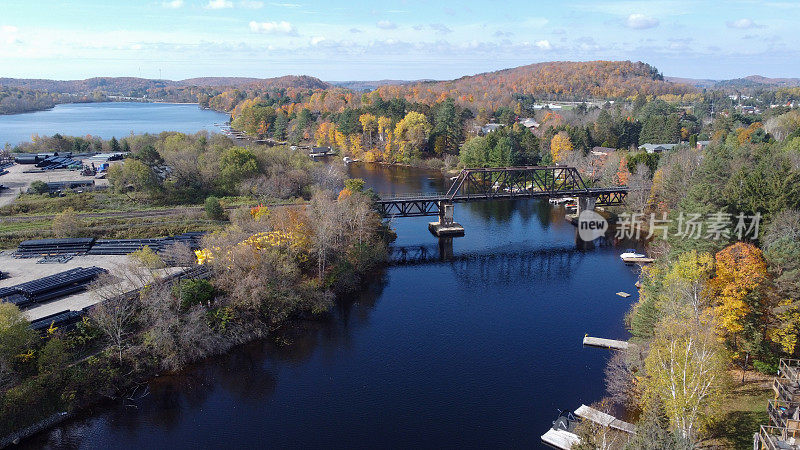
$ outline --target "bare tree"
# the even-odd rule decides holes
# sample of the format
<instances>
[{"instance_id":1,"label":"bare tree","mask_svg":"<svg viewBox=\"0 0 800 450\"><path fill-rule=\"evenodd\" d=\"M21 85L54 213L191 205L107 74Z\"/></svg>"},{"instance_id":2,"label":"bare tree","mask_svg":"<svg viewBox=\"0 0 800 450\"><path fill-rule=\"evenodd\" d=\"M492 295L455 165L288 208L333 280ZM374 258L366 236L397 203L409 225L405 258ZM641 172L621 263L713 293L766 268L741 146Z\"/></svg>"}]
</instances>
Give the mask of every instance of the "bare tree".
<instances>
[{"instance_id":1,"label":"bare tree","mask_svg":"<svg viewBox=\"0 0 800 450\"><path fill-rule=\"evenodd\" d=\"M93 293L101 301L91 310L90 317L92 323L100 329L109 339L116 349L119 362L122 363L124 350L127 346L127 339L133 327L139 308L137 300L137 291L146 285L151 276L149 271L134 264L129 264L120 273L120 278L109 275L102 275L92 284L91 289Z\"/></svg>"},{"instance_id":2,"label":"bare tree","mask_svg":"<svg viewBox=\"0 0 800 450\"><path fill-rule=\"evenodd\" d=\"M341 238L342 232L340 212L337 203L333 201L329 192L319 192L313 196L309 208L310 223L313 231L313 243L317 254L318 274L318 278L322 279L327 267L328 258L336 247Z\"/></svg>"},{"instance_id":3,"label":"bare tree","mask_svg":"<svg viewBox=\"0 0 800 450\"><path fill-rule=\"evenodd\" d=\"M637 376L642 377L644 364L643 357L643 348L639 346L630 346L626 351L616 351L609 360L605 369L606 385L607 392L610 400L614 403L622 406L629 410L635 411L639 407L638 403L641 395L641 391L636 381Z\"/></svg>"},{"instance_id":4,"label":"bare tree","mask_svg":"<svg viewBox=\"0 0 800 450\"><path fill-rule=\"evenodd\" d=\"M186 309L182 308L180 299L173 295L170 283L157 282L141 293L140 301L142 306L142 319L147 331L145 339L147 350L158 357L162 368L168 370L176 370L188 362L196 360L213 353L221 343L220 337L210 328L206 319L206 311L201 305L195 305Z\"/></svg>"},{"instance_id":5,"label":"bare tree","mask_svg":"<svg viewBox=\"0 0 800 450\"><path fill-rule=\"evenodd\" d=\"M168 265L178 267L191 267L195 265L197 261L197 258L195 254L187 244L181 242L177 242L167 246L162 250L161 255L162 260Z\"/></svg>"},{"instance_id":6,"label":"bare tree","mask_svg":"<svg viewBox=\"0 0 800 450\"><path fill-rule=\"evenodd\" d=\"M650 197L651 189L653 184L650 170L647 165L640 163L637 167L635 173L630 176L628 184L629 188L628 194L626 198L626 204L635 212L643 212L648 205Z\"/></svg>"}]
</instances>

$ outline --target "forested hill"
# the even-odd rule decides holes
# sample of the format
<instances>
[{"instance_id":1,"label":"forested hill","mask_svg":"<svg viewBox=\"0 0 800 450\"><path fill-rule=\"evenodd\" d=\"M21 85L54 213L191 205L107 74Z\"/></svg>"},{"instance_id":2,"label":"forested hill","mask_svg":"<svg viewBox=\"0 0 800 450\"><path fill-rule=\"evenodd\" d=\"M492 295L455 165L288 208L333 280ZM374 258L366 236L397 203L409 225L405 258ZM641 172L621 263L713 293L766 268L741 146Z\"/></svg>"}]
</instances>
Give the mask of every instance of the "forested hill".
<instances>
[{"instance_id":1,"label":"forested hill","mask_svg":"<svg viewBox=\"0 0 800 450\"><path fill-rule=\"evenodd\" d=\"M747 77L725 80L719 80L697 79L670 77L665 78L669 81L691 85L701 88L734 91L775 90L783 88L800 87L800 78L771 78L758 75L752 75Z\"/></svg>"},{"instance_id":2,"label":"forested hill","mask_svg":"<svg viewBox=\"0 0 800 450\"><path fill-rule=\"evenodd\" d=\"M256 78L232 77L205 77L182 80L174 83L180 86L217 87L236 87L240 88L255 87L264 89L283 88L318 89L328 89L331 85L317 78L305 75L288 75L279 77L262 79Z\"/></svg>"},{"instance_id":3,"label":"forested hill","mask_svg":"<svg viewBox=\"0 0 800 450\"><path fill-rule=\"evenodd\" d=\"M617 61L561 62L540 63L464 77L455 80L396 86L385 86L377 89L388 97L403 96L410 100L415 97L419 100L424 100L428 97L436 98L443 94L459 97L462 101L487 100L496 105L510 104L514 96L524 95L542 99L583 100L590 98L610 99L631 97L638 94L653 95L674 94L679 95L694 92L696 87L665 81L656 68L641 62Z\"/></svg>"},{"instance_id":4,"label":"forested hill","mask_svg":"<svg viewBox=\"0 0 800 450\"><path fill-rule=\"evenodd\" d=\"M0 86L29 89L54 93L81 94L91 93L98 90L110 95L117 95L139 97L152 90L195 86L199 87L262 88L282 88L327 89L330 85L316 78L308 76L294 76L290 75L274 78L213 77L197 78L177 81L148 79L132 77L98 77L81 80L57 80L0 78Z\"/></svg>"}]
</instances>

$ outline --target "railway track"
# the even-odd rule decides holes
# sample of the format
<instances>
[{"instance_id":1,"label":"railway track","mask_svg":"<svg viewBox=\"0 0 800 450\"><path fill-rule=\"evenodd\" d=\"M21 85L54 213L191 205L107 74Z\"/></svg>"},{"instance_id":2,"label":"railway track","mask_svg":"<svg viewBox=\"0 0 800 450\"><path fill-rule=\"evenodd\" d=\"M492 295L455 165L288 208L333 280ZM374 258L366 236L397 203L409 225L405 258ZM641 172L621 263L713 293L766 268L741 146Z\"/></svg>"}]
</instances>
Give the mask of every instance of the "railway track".
<instances>
[{"instance_id":1,"label":"railway track","mask_svg":"<svg viewBox=\"0 0 800 450\"><path fill-rule=\"evenodd\" d=\"M148 210L124 211L115 211L92 213L77 213L76 217L89 219L94 218L133 218L164 217L178 215L182 215L188 212L204 212L204 206L185 206L173 208ZM7 223L19 223L52 220L57 214L48 214L44 215L16 216L0 216L0 224ZM264 205L271 208L304 205L307 203L297 204L270 204ZM225 209L229 211L237 209L239 207L226 207Z\"/></svg>"}]
</instances>

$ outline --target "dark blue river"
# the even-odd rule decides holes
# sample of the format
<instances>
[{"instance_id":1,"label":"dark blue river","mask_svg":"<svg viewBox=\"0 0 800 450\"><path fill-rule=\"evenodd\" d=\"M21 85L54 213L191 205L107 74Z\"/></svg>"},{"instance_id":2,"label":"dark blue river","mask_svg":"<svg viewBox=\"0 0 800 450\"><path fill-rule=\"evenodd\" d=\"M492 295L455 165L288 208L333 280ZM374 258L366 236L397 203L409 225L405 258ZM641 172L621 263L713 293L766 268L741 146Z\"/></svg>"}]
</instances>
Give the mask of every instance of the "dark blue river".
<instances>
[{"instance_id":1,"label":"dark blue river","mask_svg":"<svg viewBox=\"0 0 800 450\"><path fill-rule=\"evenodd\" d=\"M560 409L570 409L599 400L604 394L603 371L609 351L581 347L584 334L625 340L624 314L636 299L636 269L619 262L620 248L576 249L575 228L564 220L562 209L534 200L456 205L455 218L466 228L466 236L454 239L452 260L439 261L437 241L427 230L428 218L395 219L392 224L399 236L395 244L413 251L421 246L430 250L425 258L407 258L405 264L391 266L361 297L342 300L330 321L311 324L284 346L259 341L198 365L177 376L163 377L151 383L149 395L130 406L99 407L92 414L72 421L28 443L34 446L87 448L224 448L541 447L540 437L549 427ZM379 192L440 192L446 179L436 172L368 165L352 165L351 176L363 178ZM618 290L635 294L626 300L614 295Z\"/></svg>"}]
</instances>

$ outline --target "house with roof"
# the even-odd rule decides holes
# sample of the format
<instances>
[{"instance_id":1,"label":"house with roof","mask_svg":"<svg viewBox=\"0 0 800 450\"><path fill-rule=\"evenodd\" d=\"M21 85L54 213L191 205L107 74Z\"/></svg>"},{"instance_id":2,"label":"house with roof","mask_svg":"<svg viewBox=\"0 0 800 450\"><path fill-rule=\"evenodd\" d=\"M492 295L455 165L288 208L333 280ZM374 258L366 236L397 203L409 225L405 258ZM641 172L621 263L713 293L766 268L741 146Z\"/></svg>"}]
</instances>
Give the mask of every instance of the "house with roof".
<instances>
[{"instance_id":1,"label":"house with roof","mask_svg":"<svg viewBox=\"0 0 800 450\"><path fill-rule=\"evenodd\" d=\"M488 123L481 127L480 133L484 135L488 134L501 128L505 125L497 123L496 123Z\"/></svg>"},{"instance_id":2,"label":"house with roof","mask_svg":"<svg viewBox=\"0 0 800 450\"><path fill-rule=\"evenodd\" d=\"M702 150L709 146L711 142L710 140L703 140L701 141L697 141L696 147L698 150Z\"/></svg>"},{"instance_id":3,"label":"house with roof","mask_svg":"<svg viewBox=\"0 0 800 450\"><path fill-rule=\"evenodd\" d=\"M615 152L616 150L615 148L596 146L591 149L590 153L595 156L606 156L611 153Z\"/></svg>"},{"instance_id":4,"label":"house with roof","mask_svg":"<svg viewBox=\"0 0 800 450\"><path fill-rule=\"evenodd\" d=\"M639 149L647 152L648 153L659 153L668 150L670 150L680 144L657 144L645 143L647 144L639 145Z\"/></svg>"},{"instance_id":5,"label":"house with roof","mask_svg":"<svg viewBox=\"0 0 800 450\"><path fill-rule=\"evenodd\" d=\"M523 118L525 119L520 119L519 123L525 127L532 131L539 128L540 124L533 118Z\"/></svg>"}]
</instances>

